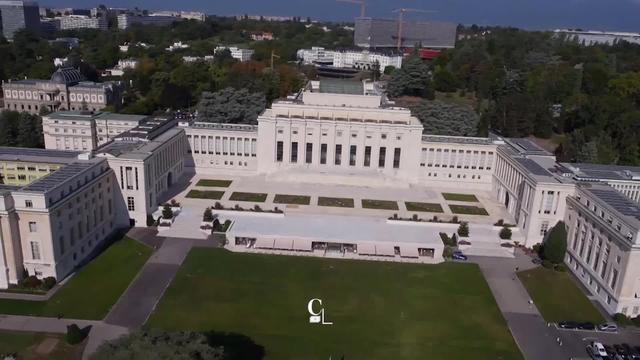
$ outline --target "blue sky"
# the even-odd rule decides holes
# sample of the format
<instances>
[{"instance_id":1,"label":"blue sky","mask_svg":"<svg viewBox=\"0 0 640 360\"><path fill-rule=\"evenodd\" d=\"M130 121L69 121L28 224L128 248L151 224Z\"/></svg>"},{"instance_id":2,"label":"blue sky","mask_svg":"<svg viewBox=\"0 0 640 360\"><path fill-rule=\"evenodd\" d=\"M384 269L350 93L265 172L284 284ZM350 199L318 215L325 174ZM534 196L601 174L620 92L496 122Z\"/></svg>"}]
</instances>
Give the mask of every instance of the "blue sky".
<instances>
[{"instance_id":1,"label":"blue sky","mask_svg":"<svg viewBox=\"0 0 640 360\"><path fill-rule=\"evenodd\" d=\"M414 14L411 18L445 20L468 24L475 23L485 25L510 25L530 29L573 28L579 27L584 29L630 31L640 32L640 0L368 0L367 15L377 17L390 17L395 15L390 12L396 7L405 7L439 11L433 14ZM332 0L148 0L40 0L42 6L65 6L90 7L101 3L115 7L137 7L153 9L178 9L203 11L209 14L225 15L250 14L299 16L327 20L350 20L359 14L359 6L345 3L338 3Z\"/></svg>"}]
</instances>

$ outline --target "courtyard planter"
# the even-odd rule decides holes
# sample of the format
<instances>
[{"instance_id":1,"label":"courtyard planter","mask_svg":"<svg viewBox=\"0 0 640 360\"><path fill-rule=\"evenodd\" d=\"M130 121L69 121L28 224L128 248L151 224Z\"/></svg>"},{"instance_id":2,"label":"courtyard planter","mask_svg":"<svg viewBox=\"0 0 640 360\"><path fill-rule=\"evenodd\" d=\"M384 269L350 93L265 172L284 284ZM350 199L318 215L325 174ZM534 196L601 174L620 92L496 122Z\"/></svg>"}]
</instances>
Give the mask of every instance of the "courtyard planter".
<instances>
[{"instance_id":1,"label":"courtyard planter","mask_svg":"<svg viewBox=\"0 0 640 360\"><path fill-rule=\"evenodd\" d=\"M175 217L168 219L164 218L160 218L158 226L158 231L160 231L165 230L170 228L175 220Z\"/></svg>"}]
</instances>

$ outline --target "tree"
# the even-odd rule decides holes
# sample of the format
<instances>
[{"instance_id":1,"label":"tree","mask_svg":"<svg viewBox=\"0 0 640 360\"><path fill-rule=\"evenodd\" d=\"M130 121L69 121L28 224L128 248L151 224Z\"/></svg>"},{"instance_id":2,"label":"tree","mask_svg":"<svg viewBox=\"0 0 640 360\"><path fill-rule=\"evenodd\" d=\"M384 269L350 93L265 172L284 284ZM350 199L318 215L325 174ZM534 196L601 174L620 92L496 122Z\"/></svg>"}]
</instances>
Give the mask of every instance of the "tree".
<instances>
[{"instance_id":1,"label":"tree","mask_svg":"<svg viewBox=\"0 0 640 360\"><path fill-rule=\"evenodd\" d=\"M547 235L545 242L544 240L543 254L544 258L555 264L561 264L564 260L565 254L567 246L567 236L566 227L563 221L559 221L551 230Z\"/></svg>"},{"instance_id":2,"label":"tree","mask_svg":"<svg viewBox=\"0 0 640 360\"><path fill-rule=\"evenodd\" d=\"M469 106L448 104L438 101L422 101L416 106L411 107L412 114L418 118L422 123L424 127L424 131L429 134L440 135L463 136L477 136L479 117Z\"/></svg>"},{"instance_id":3,"label":"tree","mask_svg":"<svg viewBox=\"0 0 640 360\"><path fill-rule=\"evenodd\" d=\"M458 228L457 233L459 236L464 237L468 237L469 235L469 227L467 222L461 222Z\"/></svg>"},{"instance_id":4,"label":"tree","mask_svg":"<svg viewBox=\"0 0 640 360\"><path fill-rule=\"evenodd\" d=\"M397 97L405 95L421 97L429 99L434 99L434 94L430 78L430 70L428 65L415 53L403 59L403 67L393 72L387 88L388 94L392 97Z\"/></svg>"},{"instance_id":5,"label":"tree","mask_svg":"<svg viewBox=\"0 0 640 360\"><path fill-rule=\"evenodd\" d=\"M454 76L451 72L446 69L442 68L437 68L434 74L433 79L435 90L448 93L451 92L455 92L457 89L457 82Z\"/></svg>"},{"instance_id":6,"label":"tree","mask_svg":"<svg viewBox=\"0 0 640 360\"><path fill-rule=\"evenodd\" d=\"M512 232L510 228L506 226L504 226L501 230L499 234L499 237L504 240L510 240L512 236Z\"/></svg>"},{"instance_id":7,"label":"tree","mask_svg":"<svg viewBox=\"0 0 640 360\"><path fill-rule=\"evenodd\" d=\"M180 332L170 333L153 330L151 331L138 331L109 342L102 344L91 357L92 360L114 360L137 359L165 359L188 360L216 360L224 358L224 347L213 347L209 345L207 337L203 334L192 332Z\"/></svg>"},{"instance_id":8,"label":"tree","mask_svg":"<svg viewBox=\"0 0 640 360\"><path fill-rule=\"evenodd\" d=\"M214 220L211 208L207 207L204 212L203 215L203 221L208 222L210 222Z\"/></svg>"},{"instance_id":9,"label":"tree","mask_svg":"<svg viewBox=\"0 0 640 360\"><path fill-rule=\"evenodd\" d=\"M263 93L251 93L246 89L237 90L232 88L227 88L214 93L203 92L198 106L199 121L241 124L252 124L256 122L258 116L266 107L266 101Z\"/></svg>"}]
</instances>

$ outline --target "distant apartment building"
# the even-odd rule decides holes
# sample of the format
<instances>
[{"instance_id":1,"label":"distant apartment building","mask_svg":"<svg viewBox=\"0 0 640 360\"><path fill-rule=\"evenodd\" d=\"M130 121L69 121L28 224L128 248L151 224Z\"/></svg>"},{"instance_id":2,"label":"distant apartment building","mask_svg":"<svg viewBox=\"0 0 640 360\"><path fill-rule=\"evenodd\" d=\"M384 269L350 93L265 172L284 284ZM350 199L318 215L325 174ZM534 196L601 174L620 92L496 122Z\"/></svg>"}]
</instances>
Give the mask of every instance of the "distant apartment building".
<instances>
[{"instance_id":1,"label":"distant apartment building","mask_svg":"<svg viewBox=\"0 0 640 360\"><path fill-rule=\"evenodd\" d=\"M126 29L135 24L145 25L166 26L171 24L175 22L184 20L183 18L170 16L147 16L141 15L121 14L117 16L118 28L122 30Z\"/></svg>"},{"instance_id":2,"label":"distant apartment building","mask_svg":"<svg viewBox=\"0 0 640 360\"><path fill-rule=\"evenodd\" d=\"M128 69L135 69L138 64L138 60L130 58L128 59L123 59L119 60L116 66L110 69L106 69L102 74L102 76L106 76L119 77L124 75L124 71Z\"/></svg>"},{"instance_id":3,"label":"distant apartment building","mask_svg":"<svg viewBox=\"0 0 640 360\"><path fill-rule=\"evenodd\" d=\"M133 115L119 114L104 112L97 112L65 111L63 112L56 112L42 117L42 122L45 145L45 149L88 151L93 150L111 141L119 135L139 125L146 117L141 115Z\"/></svg>"},{"instance_id":4,"label":"distant apartment building","mask_svg":"<svg viewBox=\"0 0 640 360\"><path fill-rule=\"evenodd\" d=\"M108 24L106 17L102 16L94 17L83 15L67 15L59 18L60 22L60 29L63 30L81 29L86 28L90 29L107 30Z\"/></svg>"},{"instance_id":5,"label":"distant apartment building","mask_svg":"<svg viewBox=\"0 0 640 360\"><path fill-rule=\"evenodd\" d=\"M163 16L174 17L189 20L205 21L206 16L203 12L189 11L155 11L150 14L150 16Z\"/></svg>"},{"instance_id":6,"label":"distant apartment building","mask_svg":"<svg viewBox=\"0 0 640 360\"><path fill-rule=\"evenodd\" d=\"M285 16L279 16L257 15L237 15L235 20L241 20L245 19L261 21L282 22L289 21L293 21L295 17Z\"/></svg>"},{"instance_id":7,"label":"distant apartment building","mask_svg":"<svg viewBox=\"0 0 640 360\"><path fill-rule=\"evenodd\" d=\"M235 47L218 46L214 49L214 53L218 53L219 51L228 50L230 51L232 57L235 59L240 60L238 61L243 62L251 60L251 58L254 52L254 50Z\"/></svg>"},{"instance_id":8,"label":"distant apartment building","mask_svg":"<svg viewBox=\"0 0 640 360\"><path fill-rule=\"evenodd\" d=\"M4 97L5 109L37 114L45 107L50 111L75 110L83 110L98 111L109 105L115 105L121 102L122 84L114 82L99 83L83 81L83 77L78 70L71 68L59 68L52 76L50 80L10 80L2 83Z\"/></svg>"},{"instance_id":9,"label":"distant apartment building","mask_svg":"<svg viewBox=\"0 0 640 360\"><path fill-rule=\"evenodd\" d=\"M8 40L12 40L16 31L23 29L29 29L39 33L40 29L40 20L38 3L33 1L11 0L0 0L0 23L2 27L2 35Z\"/></svg>"},{"instance_id":10,"label":"distant apartment building","mask_svg":"<svg viewBox=\"0 0 640 360\"><path fill-rule=\"evenodd\" d=\"M190 46L187 44L180 41L176 42L175 42L171 45L165 49L165 50L173 52L174 51L188 49Z\"/></svg>"},{"instance_id":11,"label":"distant apartment building","mask_svg":"<svg viewBox=\"0 0 640 360\"><path fill-rule=\"evenodd\" d=\"M396 68L401 68L403 57L404 56L388 52L387 53L364 50L327 50L322 47L313 47L310 49L299 49L296 56L305 64L326 65L342 68L351 68L369 70L373 68L377 62L382 72L388 66L392 66Z\"/></svg>"},{"instance_id":12,"label":"distant apartment building","mask_svg":"<svg viewBox=\"0 0 640 360\"><path fill-rule=\"evenodd\" d=\"M612 45L618 42L627 42L635 44L640 44L640 33L618 32L594 31L570 30L564 30L558 29L553 31L557 37L561 36L570 41L574 41L587 46L601 44Z\"/></svg>"},{"instance_id":13,"label":"distant apartment building","mask_svg":"<svg viewBox=\"0 0 640 360\"><path fill-rule=\"evenodd\" d=\"M59 169L59 168L76 160L80 153L72 151L50 151L42 149L19 148L9 147L0 147L0 180L3 185L23 186L28 184Z\"/></svg>"},{"instance_id":14,"label":"distant apartment building","mask_svg":"<svg viewBox=\"0 0 640 360\"><path fill-rule=\"evenodd\" d=\"M250 36L252 40L256 41L273 40L274 38L273 33L269 32L255 32L250 35Z\"/></svg>"}]
</instances>

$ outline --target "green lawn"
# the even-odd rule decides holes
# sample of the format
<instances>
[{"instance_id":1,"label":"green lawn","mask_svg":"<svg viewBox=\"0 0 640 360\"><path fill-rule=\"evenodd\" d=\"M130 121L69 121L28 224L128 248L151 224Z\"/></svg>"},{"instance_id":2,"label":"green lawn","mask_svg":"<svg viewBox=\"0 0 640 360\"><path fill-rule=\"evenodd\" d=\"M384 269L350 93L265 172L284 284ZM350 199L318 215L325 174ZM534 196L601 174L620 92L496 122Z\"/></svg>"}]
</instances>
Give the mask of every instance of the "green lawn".
<instances>
[{"instance_id":1,"label":"green lawn","mask_svg":"<svg viewBox=\"0 0 640 360\"><path fill-rule=\"evenodd\" d=\"M443 213L442 205L435 203L412 202L405 202L405 205L408 211L427 212L439 213Z\"/></svg>"},{"instance_id":2,"label":"green lawn","mask_svg":"<svg viewBox=\"0 0 640 360\"><path fill-rule=\"evenodd\" d=\"M234 201L255 202L265 202L268 194L264 193L259 193L239 192L235 192L230 196L230 200Z\"/></svg>"},{"instance_id":3,"label":"green lawn","mask_svg":"<svg viewBox=\"0 0 640 360\"><path fill-rule=\"evenodd\" d=\"M224 194L224 191L219 191L199 190L190 190L185 197L190 198L209 199L213 200L217 200L221 199Z\"/></svg>"},{"instance_id":4,"label":"green lawn","mask_svg":"<svg viewBox=\"0 0 640 360\"><path fill-rule=\"evenodd\" d=\"M131 239L125 238L116 242L88 264L80 269L70 280L47 301L29 301L0 299L0 314L29 315L54 317L60 314L67 318L100 320L104 318L112 306L124 291L151 254L151 249Z\"/></svg>"},{"instance_id":5,"label":"green lawn","mask_svg":"<svg viewBox=\"0 0 640 360\"><path fill-rule=\"evenodd\" d=\"M451 201L472 202L478 202L477 196L470 194L448 193L442 193L443 197L447 200Z\"/></svg>"},{"instance_id":6,"label":"green lawn","mask_svg":"<svg viewBox=\"0 0 640 360\"><path fill-rule=\"evenodd\" d=\"M0 330L0 354L13 353L21 353L29 347L38 344L44 338L43 334L37 333L17 331L10 331Z\"/></svg>"},{"instance_id":7,"label":"green lawn","mask_svg":"<svg viewBox=\"0 0 640 360\"><path fill-rule=\"evenodd\" d=\"M196 186L207 187L221 187L225 188L230 186L232 182L231 180L206 179L200 179L196 184Z\"/></svg>"},{"instance_id":8,"label":"green lawn","mask_svg":"<svg viewBox=\"0 0 640 360\"><path fill-rule=\"evenodd\" d=\"M484 208L475 206L459 205L454 205L450 204L448 205L453 214L457 214L478 215L482 215L486 216L489 215L487 211Z\"/></svg>"},{"instance_id":9,"label":"green lawn","mask_svg":"<svg viewBox=\"0 0 640 360\"><path fill-rule=\"evenodd\" d=\"M408 264L233 253L220 249L197 248L192 250L145 326L167 330L226 331L244 334L265 347L267 359L341 359L460 359L522 359L485 281L476 265L451 263L436 265ZM327 321L332 321L333 325L310 324L307 303L312 298L322 299Z\"/></svg>"},{"instance_id":10,"label":"green lawn","mask_svg":"<svg viewBox=\"0 0 640 360\"><path fill-rule=\"evenodd\" d=\"M363 208L372 209L393 210L397 210L399 209L398 205L396 201L377 200L367 199L363 199L362 202L362 206Z\"/></svg>"},{"instance_id":11,"label":"green lawn","mask_svg":"<svg viewBox=\"0 0 640 360\"><path fill-rule=\"evenodd\" d=\"M518 276L525 287L534 303L546 321L550 322L571 321L589 321L596 324L604 322L604 318L573 281L568 273L550 270L542 267L539 267L531 270L519 272Z\"/></svg>"},{"instance_id":12,"label":"green lawn","mask_svg":"<svg viewBox=\"0 0 640 360\"><path fill-rule=\"evenodd\" d=\"M343 198L323 197L319 197L318 200L318 206L334 207L338 207L353 208L354 206L354 200L350 198Z\"/></svg>"},{"instance_id":13,"label":"green lawn","mask_svg":"<svg viewBox=\"0 0 640 360\"><path fill-rule=\"evenodd\" d=\"M310 196L298 195L276 194L274 198L274 203L285 204L305 205L309 205L310 203Z\"/></svg>"},{"instance_id":14,"label":"green lawn","mask_svg":"<svg viewBox=\"0 0 640 360\"><path fill-rule=\"evenodd\" d=\"M84 342L77 345L70 345L66 343L63 334L51 334L17 331L10 331L0 330L0 354L14 353L18 354L18 359L41 360L65 360L80 359L85 344ZM40 354L35 351L37 346L47 338L53 338L58 340L57 344L49 354Z\"/></svg>"}]
</instances>

